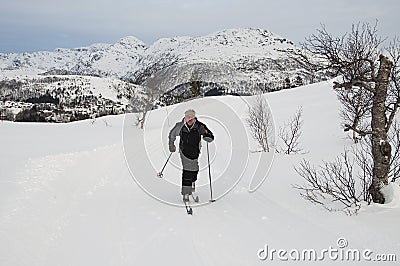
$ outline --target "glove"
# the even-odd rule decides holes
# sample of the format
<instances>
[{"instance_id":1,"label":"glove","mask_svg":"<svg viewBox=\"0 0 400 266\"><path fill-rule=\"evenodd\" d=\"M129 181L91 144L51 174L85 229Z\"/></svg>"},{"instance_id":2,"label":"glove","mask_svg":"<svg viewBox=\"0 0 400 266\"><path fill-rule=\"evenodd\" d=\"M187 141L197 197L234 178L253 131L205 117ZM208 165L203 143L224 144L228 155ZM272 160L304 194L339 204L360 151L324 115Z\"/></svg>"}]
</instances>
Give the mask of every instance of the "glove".
<instances>
[{"instance_id":1,"label":"glove","mask_svg":"<svg viewBox=\"0 0 400 266\"><path fill-rule=\"evenodd\" d=\"M211 142L214 140L212 138L208 136L204 136L203 139L207 142Z\"/></svg>"},{"instance_id":2,"label":"glove","mask_svg":"<svg viewBox=\"0 0 400 266\"><path fill-rule=\"evenodd\" d=\"M174 144L172 143L170 143L169 146L169 151L171 152L175 152L176 150L176 148Z\"/></svg>"},{"instance_id":3,"label":"glove","mask_svg":"<svg viewBox=\"0 0 400 266\"><path fill-rule=\"evenodd\" d=\"M205 134L203 136L204 141L208 142L212 142L214 139L213 135L211 134L206 130L205 129Z\"/></svg>"}]
</instances>

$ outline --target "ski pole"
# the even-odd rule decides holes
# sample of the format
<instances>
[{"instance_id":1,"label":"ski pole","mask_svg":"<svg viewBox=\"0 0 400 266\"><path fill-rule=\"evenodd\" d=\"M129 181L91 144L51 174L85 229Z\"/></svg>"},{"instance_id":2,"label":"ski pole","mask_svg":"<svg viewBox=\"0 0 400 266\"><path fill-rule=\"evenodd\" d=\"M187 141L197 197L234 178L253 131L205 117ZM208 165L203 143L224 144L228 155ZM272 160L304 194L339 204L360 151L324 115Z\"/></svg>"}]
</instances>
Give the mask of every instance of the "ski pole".
<instances>
[{"instance_id":1,"label":"ski pole","mask_svg":"<svg viewBox=\"0 0 400 266\"><path fill-rule=\"evenodd\" d=\"M172 152L171 152L164 165L161 171L162 172L157 173L157 176L160 178L164 177L163 176L163 172L172 154Z\"/></svg>"},{"instance_id":2,"label":"ski pole","mask_svg":"<svg viewBox=\"0 0 400 266\"><path fill-rule=\"evenodd\" d=\"M210 202L214 202L215 200L213 198L212 188L211 173L210 165L209 150L209 146L207 141L207 153L208 161L209 175L210 185L210 189L211 197Z\"/></svg>"}]
</instances>

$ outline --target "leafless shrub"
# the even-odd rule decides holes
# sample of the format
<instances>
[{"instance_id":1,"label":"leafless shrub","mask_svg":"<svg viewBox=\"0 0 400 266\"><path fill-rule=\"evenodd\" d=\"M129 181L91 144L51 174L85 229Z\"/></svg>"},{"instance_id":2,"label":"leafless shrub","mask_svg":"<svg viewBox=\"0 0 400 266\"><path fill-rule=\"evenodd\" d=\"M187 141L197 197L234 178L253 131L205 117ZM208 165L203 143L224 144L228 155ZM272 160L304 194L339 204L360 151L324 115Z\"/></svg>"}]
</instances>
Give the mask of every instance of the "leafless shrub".
<instances>
[{"instance_id":1,"label":"leafless shrub","mask_svg":"<svg viewBox=\"0 0 400 266\"><path fill-rule=\"evenodd\" d=\"M306 199L314 203L321 205L328 210L344 210L349 214L353 214L357 212L360 207L361 202L371 203L372 197L369 188L372 182L373 174L373 160L370 136L360 141L352 147L351 151L346 151L339 156L332 162L323 162L322 166L317 167L313 166L307 161L303 160L298 167L294 167L296 171L307 183L302 185L295 184L294 188L301 190L301 196ZM393 148L390 163L389 179L394 182L400 178L400 122L395 121L388 135L388 140ZM332 208L332 203L340 202L340 204Z\"/></svg>"},{"instance_id":2,"label":"leafless shrub","mask_svg":"<svg viewBox=\"0 0 400 266\"><path fill-rule=\"evenodd\" d=\"M247 122L253 137L257 141L263 152L270 152L272 144L274 141L274 135L273 137L274 132L273 119L268 105L266 101L261 94L255 97L255 101L253 105L249 107Z\"/></svg>"},{"instance_id":3,"label":"leafless shrub","mask_svg":"<svg viewBox=\"0 0 400 266\"><path fill-rule=\"evenodd\" d=\"M362 196L362 192L358 192L356 181L357 179L353 172L354 163L354 159L350 156L348 151L345 151L332 162L324 162L322 166L317 167L310 165L309 161L303 160L298 167L295 167L296 172L308 183L304 185L294 185L294 188L301 190L301 196L310 201L321 205L328 210L339 210L341 209L347 211L351 210L355 211L359 209ZM336 205L331 203L340 203Z\"/></svg>"},{"instance_id":4,"label":"leafless shrub","mask_svg":"<svg viewBox=\"0 0 400 266\"><path fill-rule=\"evenodd\" d=\"M360 183L361 199L369 204L372 198L369 189L369 187L372 181L373 175L373 157L372 157L370 136L366 139L361 139L358 144L353 146L352 150L352 154L355 162L358 167L357 170L356 175Z\"/></svg>"},{"instance_id":5,"label":"leafless shrub","mask_svg":"<svg viewBox=\"0 0 400 266\"><path fill-rule=\"evenodd\" d=\"M139 95L132 93L130 100L131 106L134 106L139 112L140 113L136 115L136 120L135 125L138 126L140 125L140 128L143 129L147 115L147 113L153 109L155 105L155 101L159 98L159 93L155 89L147 88L143 95Z\"/></svg>"},{"instance_id":6,"label":"leafless shrub","mask_svg":"<svg viewBox=\"0 0 400 266\"><path fill-rule=\"evenodd\" d=\"M288 154L293 154L300 153L304 150L300 145L299 140L301 136L302 132L302 127L303 123L302 116L302 107L299 107L296 112L292 118L290 118L288 122L284 124L284 126L280 128L279 133L279 137L282 141L284 145L281 149L283 153Z\"/></svg>"}]
</instances>

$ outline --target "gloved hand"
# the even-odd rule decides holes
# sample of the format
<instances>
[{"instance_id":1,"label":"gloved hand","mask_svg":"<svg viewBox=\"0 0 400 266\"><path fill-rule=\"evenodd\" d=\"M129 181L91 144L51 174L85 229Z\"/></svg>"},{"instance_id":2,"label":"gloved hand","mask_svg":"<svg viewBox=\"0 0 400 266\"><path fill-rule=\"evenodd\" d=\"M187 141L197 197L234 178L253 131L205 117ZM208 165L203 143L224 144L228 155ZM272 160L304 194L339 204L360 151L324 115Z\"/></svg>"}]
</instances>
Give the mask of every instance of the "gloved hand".
<instances>
[{"instance_id":1,"label":"gloved hand","mask_svg":"<svg viewBox=\"0 0 400 266\"><path fill-rule=\"evenodd\" d=\"M209 130L205 130L205 134L203 135L203 139L207 142L212 142L214 140L214 136L209 132L207 131Z\"/></svg>"},{"instance_id":2,"label":"gloved hand","mask_svg":"<svg viewBox=\"0 0 400 266\"><path fill-rule=\"evenodd\" d=\"M169 151L171 152L175 152L176 150L176 148L174 144L173 143L169 143Z\"/></svg>"},{"instance_id":3,"label":"gloved hand","mask_svg":"<svg viewBox=\"0 0 400 266\"><path fill-rule=\"evenodd\" d=\"M211 142L214 140L212 138L208 136L204 136L203 139L207 142Z\"/></svg>"}]
</instances>

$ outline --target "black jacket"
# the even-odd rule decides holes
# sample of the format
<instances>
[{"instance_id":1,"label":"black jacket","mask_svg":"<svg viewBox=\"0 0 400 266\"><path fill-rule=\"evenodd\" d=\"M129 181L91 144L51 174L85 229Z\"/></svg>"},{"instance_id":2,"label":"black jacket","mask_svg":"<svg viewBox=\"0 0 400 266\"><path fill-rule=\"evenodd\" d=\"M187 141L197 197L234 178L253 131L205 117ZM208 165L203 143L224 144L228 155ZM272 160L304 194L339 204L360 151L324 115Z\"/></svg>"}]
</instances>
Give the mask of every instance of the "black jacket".
<instances>
[{"instance_id":1,"label":"black jacket","mask_svg":"<svg viewBox=\"0 0 400 266\"><path fill-rule=\"evenodd\" d=\"M214 140L214 136L212 132L208 129L206 125L196 119L195 123L190 127L183 121L177 123L171 130L169 134L169 141L170 145L173 144L177 136L180 136L179 148L181 153L185 156L190 159L198 159L200 152L200 147L201 135L205 141L210 142Z\"/></svg>"}]
</instances>

